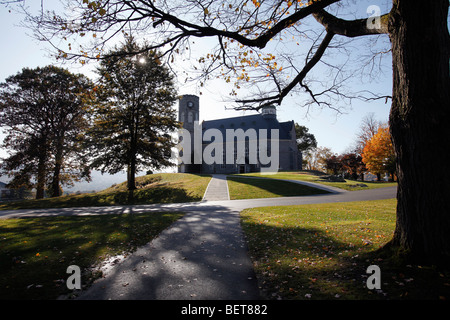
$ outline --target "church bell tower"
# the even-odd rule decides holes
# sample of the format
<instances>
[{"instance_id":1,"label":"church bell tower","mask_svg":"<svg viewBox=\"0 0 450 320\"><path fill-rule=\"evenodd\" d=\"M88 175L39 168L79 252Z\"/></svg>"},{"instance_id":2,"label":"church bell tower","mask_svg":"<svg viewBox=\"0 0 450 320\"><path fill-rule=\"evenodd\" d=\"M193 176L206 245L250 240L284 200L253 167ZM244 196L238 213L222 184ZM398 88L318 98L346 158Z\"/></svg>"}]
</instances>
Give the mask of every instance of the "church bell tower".
<instances>
[{"instance_id":1,"label":"church bell tower","mask_svg":"<svg viewBox=\"0 0 450 320\"><path fill-rule=\"evenodd\" d=\"M178 121L182 123L182 127L187 130L190 134L191 138L191 153L194 149L194 122L199 120L199 97L194 95L182 95L179 100L179 106ZM195 165L192 158L191 164L179 164L179 172L189 172L193 173L195 172L199 172L200 168L199 165Z\"/></svg>"},{"instance_id":2,"label":"church bell tower","mask_svg":"<svg viewBox=\"0 0 450 320\"><path fill-rule=\"evenodd\" d=\"M179 101L179 121L183 123L183 128L184 128L192 133L193 135L194 121L199 121L199 97L194 95L183 95Z\"/></svg>"}]
</instances>

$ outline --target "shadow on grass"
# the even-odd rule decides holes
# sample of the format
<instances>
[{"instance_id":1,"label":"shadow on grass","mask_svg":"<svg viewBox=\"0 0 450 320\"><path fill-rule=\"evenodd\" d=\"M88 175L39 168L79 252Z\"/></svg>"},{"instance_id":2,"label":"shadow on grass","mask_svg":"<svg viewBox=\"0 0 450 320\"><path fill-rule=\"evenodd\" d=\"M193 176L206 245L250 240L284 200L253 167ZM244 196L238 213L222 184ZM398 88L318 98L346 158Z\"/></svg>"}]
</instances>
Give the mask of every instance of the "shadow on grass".
<instances>
[{"instance_id":1,"label":"shadow on grass","mask_svg":"<svg viewBox=\"0 0 450 320\"><path fill-rule=\"evenodd\" d=\"M200 201L201 197L186 191L185 189L177 184L172 184L169 186L159 186L154 188L144 189L139 189L134 191L133 201L130 201L128 191L111 192L103 192L60 197L56 198L49 198L37 200L29 200L7 203L3 204L1 209L5 210L24 209L55 208L80 207L89 206L103 206L116 205L139 204L170 203L176 203Z\"/></svg>"},{"instance_id":2,"label":"shadow on grass","mask_svg":"<svg viewBox=\"0 0 450 320\"><path fill-rule=\"evenodd\" d=\"M178 182L169 186L160 186L153 188L138 190L140 189L134 190L133 199L131 202L129 199L129 191L113 193L115 194L98 195L93 198L94 203L107 203L123 205L128 204L142 204L165 203L177 203L197 201L201 200L201 197L190 194L185 189L184 190Z\"/></svg>"},{"instance_id":3,"label":"shadow on grass","mask_svg":"<svg viewBox=\"0 0 450 320\"><path fill-rule=\"evenodd\" d=\"M82 217L78 216L66 217L64 216L5 220L0 222L0 299L54 299L60 294L67 292L66 280L69 276L66 272L68 265L77 265L83 270L88 270L92 266L110 256L130 252L147 243L182 215L168 212L153 212L144 214L124 214ZM82 283L86 284L93 280L96 274L86 273Z\"/></svg>"},{"instance_id":4,"label":"shadow on grass","mask_svg":"<svg viewBox=\"0 0 450 320\"><path fill-rule=\"evenodd\" d=\"M424 266L407 264L398 260L393 253L386 249L378 249L370 244L341 241L323 229L311 227L285 227L252 222L244 217L241 223L246 234L252 260L265 297L269 299L309 300L450 300L450 273L448 268L444 269L433 266ZM369 265L378 265L381 270L381 290L371 290L367 288L367 280L370 275L366 272Z\"/></svg>"},{"instance_id":5,"label":"shadow on grass","mask_svg":"<svg viewBox=\"0 0 450 320\"><path fill-rule=\"evenodd\" d=\"M298 196L304 196L322 194L326 194L330 192L299 184L280 180L257 178L251 178L247 177L243 178L228 176L227 180L234 182L235 186L230 186L230 197L237 199L256 197L270 197L277 196L281 197Z\"/></svg>"}]
</instances>

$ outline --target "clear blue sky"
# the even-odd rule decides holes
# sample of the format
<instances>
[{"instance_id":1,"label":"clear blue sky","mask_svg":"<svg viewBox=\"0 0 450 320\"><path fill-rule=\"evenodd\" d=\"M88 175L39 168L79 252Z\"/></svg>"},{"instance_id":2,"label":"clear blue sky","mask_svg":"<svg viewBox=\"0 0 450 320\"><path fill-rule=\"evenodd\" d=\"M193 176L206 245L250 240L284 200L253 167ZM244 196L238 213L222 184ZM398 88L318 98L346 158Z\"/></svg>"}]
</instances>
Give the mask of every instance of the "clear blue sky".
<instances>
[{"instance_id":1,"label":"clear blue sky","mask_svg":"<svg viewBox=\"0 0 450 320\"><path fill-rule=\"evenodd\" d=\"M375 113L377 120L387 121L390 107L390 101L386 105L384 100L374 101L370 103L357 102L353 104L353 109L344 114L337 115L333 110L312 108L306 118L305 110L298 107L291 106L288 98L278 111L279 120L283 121L292 120L306 126L316 136L319 146L331 148L333 152L341 153L354 142L356 133L359 128L362 118L369 113ZM20 22L21 17L8 11L4 6L0 6L0 27L2 31L0 37L2 48L0 55L1 66L0 71L0 82L4 81L7 76L15 74L25 67L34 67L55 64L55 60L46 51L48 45L44 43L39 43L28 35L30 31L17 26ZM220 94L222 90L218 89L217 83L213 83L208 89L204 90L200 100L201 108L200 120L228 117L242 114L242 112L230 111L225 111ZM366 84L367 89L376 89L386 95L391 95L391 75L389 71L384 77L378 78L376 82ZM358 13L364 17L367 6L376 1L363 1L365 4L359 4L361 11ZM181 93L195 93L193 88L180 88ZM74 72L84 72L89 70L77 67ZM0 150L0 157L5 155L4 150ZM289 99L298 100L297 96ZM72 69L71 65L67 65L68 69Z\"/></svg>"}]
</instances>

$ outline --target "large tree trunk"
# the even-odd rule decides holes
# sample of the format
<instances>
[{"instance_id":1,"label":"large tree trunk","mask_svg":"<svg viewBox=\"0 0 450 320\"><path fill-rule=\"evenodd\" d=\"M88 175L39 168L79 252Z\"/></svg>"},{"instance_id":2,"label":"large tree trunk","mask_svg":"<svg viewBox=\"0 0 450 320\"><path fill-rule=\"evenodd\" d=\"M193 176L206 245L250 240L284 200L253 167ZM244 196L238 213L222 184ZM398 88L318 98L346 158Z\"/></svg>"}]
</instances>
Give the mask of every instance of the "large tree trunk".
<instances>
[{"instance_id":1,"label":"large tree trunk","mask_svg":"<svg viewBox=\"0 0 450 320\"><path fill-rule=\"evenodd\" d=\"M139 116L135 109L133 109L132 117L131 120L132 124L130 127L130 140L129 161L127 173L127 178L128 200L129 204L134 202L134 191L136 188L136 183L135 179L136 171L137 152L138 128L138 120L137 120Z\"/></svg>"},{"instance_id":2,"label":"large tree trunk","mask_svg":"<svg viewBox=\"0 0 450 320\"><path fill-rule=\"evenodd\" d=\"M127 179L128 199L128 203L133 203L134 201L134 190L136 189L135 180L135 176L136 170L135 161L132 160L132 163L128 166L127 175Z\"/></svg>"},{"instance_id":3,"label":"large tree trunk","mask_svg":"<svg viewBox=\"0 0 450 320\"><path fill-rule=\"evenodd\" d=\"M43 199L45 196L45 191L47 172L47 168L46 164L48 160L47 153L48 149L47 142L47 137L44 135L37 139L37 153L38 159L36 180L36 199Z\"/></svg>"},{"instance_id":4,"label":"large tree trunk","mask_svg":"<svg viewBox=\"0 0 450 320\"><path fill-rule=\"evenodd\" d=\"M63 162L63 154L64 142L64 138L57 138L57 143L55 155L55 164L53 172L53 176L51 188L51 193L52 191L51 197L57 197L61 196L60 183L60 178L61 170Z\"/></svg>"},{"instance_id":5,"label":"large tree trunk","mask_svg":"<svg viewBox=\"0 0 450 320\"><path fill-rule=\"evenodd\" d=\"M136 188L135 181L136 169L136 165L135 160L131 160L131 164L128 166L127 175L127 188L129 191L137 189Z\"/></svg>"},{"instance_id":6,"label":"large tree trunk","mask_svg":"<svg viewBox=\"0 0 450 320\"><path fill-rule=\"evenodd\" d=\"M136 173L136 153L134 148L134 144L132 142L132 148L130 160L130 164L128 165L127 174L127 180L128 198L128 202L133 204L134 200L134 191L136 188L136 181L135 177Z\"/></svg>"},{"instance_id":7,"label":"large tree trunk","mask_svg":"<svg viewBox=\"0 0 450 320\"><path fill-rule=\"evenodd\" d=\"M36 199L43 199L45 195L46 170L46 161L47 159L45 154L41 150L40 152L38 162L37 174L36 193Z\"/></svg>"},{"instance_id":8,"label":"large tree trunk","mask_svg":"<svg viewBox=\"0 0 450 320\"><path fill-rule=\"evenodd\" d=\"M390 116L390 129L397 157L398 191L397 222L394 237L391 244L398 246L423 262L438 262L449 258L450 252L450 173L448 167L447 150L450 146L450 78L449 74L450 40L447 25L449 0L418 1L404 0L394 0L389 22L389 34L392 44L393 68L393 98Z\"/></svg>"}]
</instances>

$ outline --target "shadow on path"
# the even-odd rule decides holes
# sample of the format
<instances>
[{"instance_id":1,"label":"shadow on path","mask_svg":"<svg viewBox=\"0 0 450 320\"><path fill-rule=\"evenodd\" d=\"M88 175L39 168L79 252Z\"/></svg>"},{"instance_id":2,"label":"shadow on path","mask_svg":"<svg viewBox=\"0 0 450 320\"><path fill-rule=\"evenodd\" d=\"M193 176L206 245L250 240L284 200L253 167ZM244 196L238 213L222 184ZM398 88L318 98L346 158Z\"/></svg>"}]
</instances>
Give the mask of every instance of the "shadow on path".
<instances>
[{"instance_id":1,"label":"shadow on path","mask_svg":"<svg viewBox=\"0 0 450 320\"><path fill-rule=\"evenodd\" d=\"M172 300L206 299L210 300L259 299L259 292L251 261L247 255L246 242L240 226L239 212L226 209L210 211L196 211L188 213L146 246L140 248L121 262L105 271L105 277L98 280L87 290L81 293L79 299L91 299L108 300L128 299L139 300L143 299Z\"/></svg>"}]
</instances>

